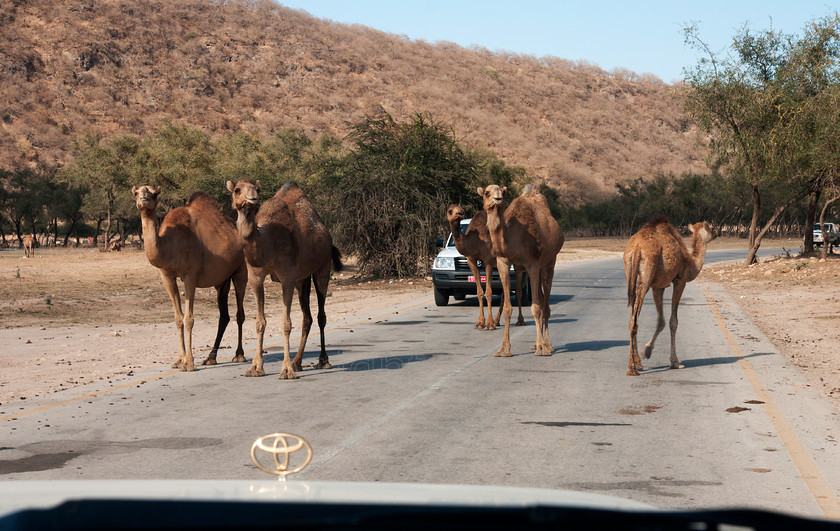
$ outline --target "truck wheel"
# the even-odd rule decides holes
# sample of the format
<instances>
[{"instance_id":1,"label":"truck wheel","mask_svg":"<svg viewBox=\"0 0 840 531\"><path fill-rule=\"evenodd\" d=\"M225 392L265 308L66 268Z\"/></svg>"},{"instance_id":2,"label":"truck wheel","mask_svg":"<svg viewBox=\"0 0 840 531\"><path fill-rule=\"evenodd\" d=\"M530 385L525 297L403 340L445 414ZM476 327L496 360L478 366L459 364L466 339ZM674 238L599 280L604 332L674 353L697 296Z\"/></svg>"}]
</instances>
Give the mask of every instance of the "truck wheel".
<instances>
[{"instance_id":1,"label":"truck wheel","mask_svg":"<svg viewBox=\"0 0 840 531\"><path fill-rule=\"evenodd\" d=\"M447 306L449 301L449 295L448 290L443 290L436 287L434 289L434 297L436 306Z\"/></svg>"}]
</instances>

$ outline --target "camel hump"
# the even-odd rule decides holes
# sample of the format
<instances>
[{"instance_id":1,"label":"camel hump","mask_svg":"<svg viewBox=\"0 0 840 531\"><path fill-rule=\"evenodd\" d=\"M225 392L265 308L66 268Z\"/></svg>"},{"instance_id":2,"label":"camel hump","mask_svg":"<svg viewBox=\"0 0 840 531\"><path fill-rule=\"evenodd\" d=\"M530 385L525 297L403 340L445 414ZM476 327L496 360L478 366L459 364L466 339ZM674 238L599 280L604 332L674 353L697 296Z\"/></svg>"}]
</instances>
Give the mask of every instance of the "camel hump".
<instances>
[{"instance_id":1,"label":"camel hump","mask_svg":"<svg viewBox=\"0 0 840 531\"><path fill-rule=\"evenodd\" d=\"M296 181L293 180L286 183L281 187L281 191L284 193L294 190L302 190L299 185Z\"/></svg>"},{"instance_id":2,"label":"camel hump","mask_svg":"<svg viewBox=\"0 0 840 531\"><path fill-rule=\"evenodd\" d=\"M654 227L665 224L670 226L671 224L669 218L666 216L661 214L655 216L648 221L645 225L647 227Z\"/></svg>"},{"instance_id":3,"label":"camel hump","mask_svg":"<svg viewBox=\"0 0 840 531\"><path fill-rule=\"evenodd\" d=\"M187 200L185 206L190 207L198 207L202 208L211 207L218 210L218 203L204 191L195 191Z\"/></svg>"}]
</instances>

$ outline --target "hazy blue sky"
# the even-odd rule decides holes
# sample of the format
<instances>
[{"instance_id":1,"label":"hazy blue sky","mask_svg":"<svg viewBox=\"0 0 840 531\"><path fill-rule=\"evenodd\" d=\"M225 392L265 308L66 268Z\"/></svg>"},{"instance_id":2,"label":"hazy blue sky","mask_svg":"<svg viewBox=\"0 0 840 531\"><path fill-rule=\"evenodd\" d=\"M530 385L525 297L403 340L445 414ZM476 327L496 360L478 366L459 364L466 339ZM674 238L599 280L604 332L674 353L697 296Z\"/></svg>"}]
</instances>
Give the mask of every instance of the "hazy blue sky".
<instances>
[{"instance_id":1,"label":"hazy blue sky","mask_svg":"<svg viewBox=\"0 0 840 531\"><path fill-rule=\"evenodd\" d=\"M755 30L772 27L783 32L800 34L808 21L840 11L840 1L784 0L695 0L691 2L643 0L628 1L586 0L482 0L277 0L281 5L306 11L316 17L343 23L357 23L390 33L430 42L449 41L467 47L475 44L494 51L506 51L576 60L585 60L607 70L626 68L639 74L652 73L669 83L682 78L683 68L695 65L700 57L694 50L684 45L683 28L692 22L697 22L702 38L717 51L726 47L737 30L746 23Z\"/></svg>"}]
</instances>

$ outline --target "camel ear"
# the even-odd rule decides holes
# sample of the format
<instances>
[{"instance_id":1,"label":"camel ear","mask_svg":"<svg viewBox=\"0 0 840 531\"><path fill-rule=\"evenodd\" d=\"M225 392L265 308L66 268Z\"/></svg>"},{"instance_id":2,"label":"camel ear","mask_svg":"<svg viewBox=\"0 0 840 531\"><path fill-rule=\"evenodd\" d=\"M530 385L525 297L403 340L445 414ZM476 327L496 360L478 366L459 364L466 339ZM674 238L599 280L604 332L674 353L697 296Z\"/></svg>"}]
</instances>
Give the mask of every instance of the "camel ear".
<instances>
[{"instance_id":1,"label":"camel ear","mask_svg":"<svg viewBox=\"0 0 840 531\"><path fill-rule=\"evenodd\" d=\"M692 224L688 225L688 228L691 233L694 234L696 229L695 230L695 225L690 225Z\"/></svg>"},{"instance_id":2,"label":"camel ear","mask_svg":"<svg viewBox=\"0 0 840 531\"><path fill-rule=\"evenodd\" d=\"M132 193L135 197L137 194L137 188L134 186L132 186Z\"/></svg>"},{"instance_id":3,"label":"camel ear","mask_svg":"<svg viewBox=\"0 0 840 531\"><path fill-rule=\"evenodd\" d=\"M507 190L507 187L502 187L501 190L503 195L505 195Z\"/></svg>"},{"instance_id":4,"label":"camel ear","mask_svg":"<svg viewBox=\"0 0 840 531\"><path fill-rule=\"evenodd\" d=\"M161 190L160 186L156 186L154 190L154 194L156 198L161 192Z\"/></svg>"},{"instance_id":5,"label":"camel ear","mask_svg":"<svg viewBox=\"0 0 840 531\"><path fill-rule=\"evenodd\" d=\"M256 188L258 192L261 190L260 184L260 180L256 180L255 185Z\"/></svg>"},{"instance_id":6,"label":"camel ear","mask_svg":"<svg viewBox=\"0 0 840 531\"><path fill-rule=\"evenodd\" d=\"M484 192L484 188L482 187L478 187L477 189L477 193L481 196L483 196Z\"/></svg>"},{"instance_id":7,"label":"camel ear","mask_svg":"<svg viewBox=\"0 0 840 531\"><path fill-rule=\"evenodd\" d=\"M235 186L235 185L232 181L228 180L226 183L226 187L230 192L234 192Z\"/></svg>"}]
</instances>

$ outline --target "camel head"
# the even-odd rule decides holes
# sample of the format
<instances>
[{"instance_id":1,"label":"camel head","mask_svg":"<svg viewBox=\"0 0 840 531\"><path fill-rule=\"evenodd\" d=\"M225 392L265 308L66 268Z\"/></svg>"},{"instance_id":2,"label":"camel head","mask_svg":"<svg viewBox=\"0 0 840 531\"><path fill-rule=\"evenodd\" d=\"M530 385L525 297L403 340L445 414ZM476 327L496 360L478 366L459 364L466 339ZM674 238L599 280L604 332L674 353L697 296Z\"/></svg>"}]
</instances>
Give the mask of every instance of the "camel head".
<instances>
[{"instance_id":1,"label":"camel head","mask_svg":"<svg viewBox=\"0 0 840 531\"><path fill-rule=\"evenodd\" d=\"M505 195L508 188L496 185L489 185L488 187L484 188L479 187L477 190L478 194L482 196L484 209L489 212L499 208L499 209L503 208Z\"/></svg>"},{"instance_id":2,"label":"camel head","mask_svg":"<svg viewBox=\"0 0 840 531\"><path fill-rule=\"evenodd\" d=\"M695 238L700 238L703 242L707 243L717 237L717 233L714 227L707 222L703 221L689 226L689 229Z\"/></svg>"},{"instance_id":3,"label":"camel head","mask_svg":"<svg viewBox=\"0 0 840 531\"><path fill-rule=\"evenodd\" d=\"M463 208L459 205L455 204L450 204L447 208L446 216L447 222L451 224L454 222L459 223L465 217Z\"/></svg>"},{"instance_id":4,"label":"camel head","mask_svg":"<svg viewBox=\"0 0 840 531\"><path fill-rule=\"evenodd\" d=\"M132 187L132 192L135 198L136 206L139 211L153 211L157 208L158 197L161 191L160 187L154 187L146 185L139 187Z\"/></svg>"},{"instance_id":5,"label":"camel head","mask_svg":"<svg viewBox=\"0 0 840 531\"><path fill-rule=\"evenodd\" d=\"M256 209L259 205L260 180L253 182L246 179L239 179L235 184L231 181L227 181L226 185L228 190L232 193L232 208L238 211L246 209Z\"/></svg>"}]
</instances>

